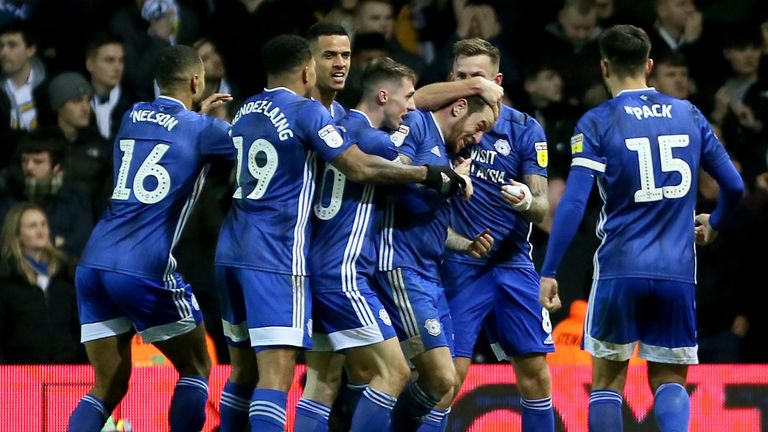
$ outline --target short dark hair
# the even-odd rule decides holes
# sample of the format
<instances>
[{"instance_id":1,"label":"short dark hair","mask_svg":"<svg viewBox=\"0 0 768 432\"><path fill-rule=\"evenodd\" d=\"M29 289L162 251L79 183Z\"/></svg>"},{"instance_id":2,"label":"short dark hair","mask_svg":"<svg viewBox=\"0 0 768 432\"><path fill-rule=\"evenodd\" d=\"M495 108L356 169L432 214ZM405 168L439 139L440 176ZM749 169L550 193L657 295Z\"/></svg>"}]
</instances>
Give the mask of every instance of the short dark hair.
<instances>
[{"instance_id":1,"label":"short dark hair","mask_svg":"<svg viewBox=\"0 0 768 432\"><path fill-rule=\"evenodd\" d=\"M559 75L563 76L562 75L554 64L548 60L538 59L539 60L528 61L522 68L522 77L524 83L530 81L536 80L538 78L539 74L545 71L553 71Z\"/></svg>"},{"instance_id":2,"label":"short dark hair","mask_svg":"<svg viewBox=\"0 0 768 432\"><path fill-rule=\"evenodd\" d=\"M455 62L457 58L461 56L470 57L481 55L485 55L489 57L493 65L498 66L500 59L500 53L499 49L489 42L483 39L477 38L471 38L456 42L453 47L453 61Z\"/></svg>"},{"instance_id":3,"label":"short dark hair","mask_svg":"<svg viewBox=\"0 0 768 432\"><path fill-rule=\"evenodd\" d=\"M463 98L467 100L467 115L477 112L481 111L487 107L490 107L490 104L483 98L479 95L476 94Z\"/></svg>"},{"instance_id":4,"label":"short dark hair","mask_svg":"<svg viewBox=\"0 0 768 432\"><path fill-rule=\"evenodd\" d=\"M28 47L37 46L37 38L30 25L28 22L21 20L11 21L0 27L0 36L7 34L21 34L23 40Z\"/></svg>"},{"instance_id":5,"label":"short dark hair","mask_svg":"<svg viewBox=\"0 0 768 432\"><path fill-rule=\"evenodd\" d=\"M263 65L268 76L277 76L289 72L294 72L311 60L312 56L310 50L308 42L300 36L288 34L283 34L270 39L262 48L261 52Z\"/></svg>"},{"instance_id":6,"label":"short dark hair","mask_svg":"<svg viewBox=\"0 0 768 432\"><path fill-rule=\"evenodd\" d=\"M196 50L191 47L184 45L174 45L162 49L155 68L155 79L161 90L173 86L176 82L185 81L190 78L187 74L190 70L202 68L202 62Z\"/></svg>"},{"instance_id":7,"label":"short dark hair","mask_svg":"<svg viewBox=\"0 0 768 432\"><path fill-rule=\"evenodd\" d=\"M123 39L119 36L115 34L109 33L97 33L89 42L86 48L85 53L86 58L90 58L94 57L103 46L115 44L119 45L124 47L124 43Z\"/></svg>"},{"instance_id":8,"label":"short dark hair","mask_svg":"<svg viewBox=\"0 0 768 432\"><path fill-rule=\"evenodd\" d=\"M616 25L602 32L599 38L599 47L602 58L608 61L612 68L617 74L627 76L633 75L644 69L648 59L651 47L651 42L646 32L638 27L630 25Z\"/></svg>"},{"instance_id":9,"label":"short dark hair","mask_svg":"<svg viewBox=\"0 0 768 432\"><path fill-rule=\"evenodd\" d=\"M54 136L50 133L32 132L22 138L19 144L19 154L49 153L52 167L59 165L64 161L66 152L65 145L62 141Z\"/></svg>"},{"instance_id":10,"label":"short dark hair","mask_svg":"<svg viewBox=\"0 0 768 432\"><path fill-rule=\"evenodd\" d=\"M311 43L315 43L322 36L332 36L336 35L349 37L350 36L346 29L342 26L334 23L326 22L318 22L313 25L307 30L306 39Z\"/></svg>"},{"instance_id":11,"label":"short dark hair","mask_svg":"<svg viewBox=\"0 0 768 432\"><path fill-rule=\"evenodd\" d=\"M412 69L387 57L375 59L368 63L363 73L361 80L364 93L378 89L379 84L383 81L398 81L404 78L409 78L415 85L416 79L416 74Z\"/></svg>"}]
</instances>

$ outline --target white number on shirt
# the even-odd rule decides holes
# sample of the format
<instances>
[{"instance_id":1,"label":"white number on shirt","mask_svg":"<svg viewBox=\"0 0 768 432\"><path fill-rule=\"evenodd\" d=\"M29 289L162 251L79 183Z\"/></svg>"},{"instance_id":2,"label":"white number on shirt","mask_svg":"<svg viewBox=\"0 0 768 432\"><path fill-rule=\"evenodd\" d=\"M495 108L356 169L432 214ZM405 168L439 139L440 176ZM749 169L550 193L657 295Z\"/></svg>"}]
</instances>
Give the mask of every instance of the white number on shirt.
<instances>
[{"instance_id":1,"label":"white number on shirt","mask_svg":"<svg viewBox=\"0 0 768 432\"><path fill-rule=\"evenodd\" d=\"M263 197L266 192L267 188L277 169L278 163L278 153L274 146L268 141L264 139L257 139L251 143L247 153L248 172L257 182L255 187L247 196L248 199L257 200ZM237 188L232 197L238 199L242 199L242 188L240 185L240 176L242 168L242 161L244 150L242 136L231 137L237 152L237 161L236 174ZM263 154L263 165L259 165L257 158L259 154Z\"/></svg>"},{"instance_id":2,"label":"white number on shirt","mask_svg":"<svg viewBox=\"0 0 768 432\"><path fill-rule=\"evenodd\" d=\"M664 198L674 199L684 197L690 189L692 181L691 167L682 159L675 158L672 153L672 148L687 147L690 141L688 135L683 134L679 135L664 135L658 137L661 172L678 172L681 176L681 181L678 185L657 187L655 181L655 174L652 157L651 143L649 139L645 137L626 139L625 144L628 149L638 154L641 189L636 191L634 195L634 202L649 202L658 201Z\"/></svg>"},{"instance_id":3,"label":"white number on shirt","mask_svg":"<svg viewBox=\"0 0 768 432\"><path fill-rule=\"evenodd\" d=\"M157 144L139 167L133 179L132 187L135 198L140 202L146 204L153 204L159 202L168 195L171 187L171 180L169 172L158 163L170 147L166 144ZM119 141L120 149L123 153L116 184L112 197L113 200L128 200L132 190L126 186L136 140L124 139ZM157 186L152 190L147 190L144 185L145 181L149 177L156 178Z\"/></svg>"},{"instance_id":4,"label":"white number on shirt","mask_svg":"<svg viewBox=\"0 0 768 432\"><path fill-rule=\"evenodd\" d=\"M322 220L330 220L337 214L341 206L345 185L346 179L343 174L330 164L326 164L319 193L314 208L315 215ZM333 175L332 182L332 186L328 206L324 206L323 202L326 195L325 192L329 175Z\"/></svg>"}]
</instances>

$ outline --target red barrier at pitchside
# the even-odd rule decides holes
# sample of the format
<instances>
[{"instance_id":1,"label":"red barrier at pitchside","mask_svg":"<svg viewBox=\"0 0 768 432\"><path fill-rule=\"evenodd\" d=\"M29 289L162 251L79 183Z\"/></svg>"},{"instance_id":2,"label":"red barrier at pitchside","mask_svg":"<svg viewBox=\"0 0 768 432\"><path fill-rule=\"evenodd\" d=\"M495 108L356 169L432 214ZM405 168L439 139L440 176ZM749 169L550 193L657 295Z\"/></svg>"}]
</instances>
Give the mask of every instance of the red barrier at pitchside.
<instances>
[{"instance_id":1,"label":"red barrier at pitchside","mask_svg":"<svg viewBox=\"0 0 768 432\"><path fill-rule=\"evenodd\" d=\"M89 366L0 366L0 432L57 432L65 430L68 416L80 398L88 389L94 377ZM688 389L691 396L691 432L768 432L768 365L702 365L690 368ZM467 381L452 410L449 431L492 432L520 431L520 404L512 367L507 365L475 365L470 370ZM129 420L134 432L167 431L167 411L177 376L170 367L142 367L134 369L127 397L115 411L114 418ZM558 431L587 432L587 410L591 372L589 366L552 366L554 388L553 397ZM647 376L643 367L632 367L625 392L624 421L626 431L657 431L652 408L653 396L647 386ZM205 431L212 431L218 424L219 395L230 371L227 366L215 366L210 381L211 399L208 405ZM303 367L298 367L295 381L289 399L289 430L292 430L293 414L304 373Z\"/></svg>"}]
</instances>

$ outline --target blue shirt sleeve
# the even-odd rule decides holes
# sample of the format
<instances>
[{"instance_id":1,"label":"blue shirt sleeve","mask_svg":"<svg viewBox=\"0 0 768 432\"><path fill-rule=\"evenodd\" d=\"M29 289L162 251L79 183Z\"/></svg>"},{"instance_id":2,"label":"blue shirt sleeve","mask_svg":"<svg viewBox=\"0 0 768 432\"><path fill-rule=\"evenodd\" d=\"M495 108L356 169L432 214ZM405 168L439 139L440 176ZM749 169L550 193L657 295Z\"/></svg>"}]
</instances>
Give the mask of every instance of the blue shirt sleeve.
<instances>
[{"instance_id":1,"label":"blue shirt sleeve","mask_svg":"<svg viewBox=\"0 0 768 432\"><path fill-rule=\"evenodd\" d=\"M692 107L694 118L699 127L701 139L701 147L702 151L701 158L701 165L704 170L711 174L711 170L723 163L730 161L730 157L722 145L712 129L710 123L696 107Z\"/></svg>"},{"instance_id":2,"label":"blue shirt sleeve","mask_svg":"<svg viewBox=\"0 0 768 432\"><path fill-rule=\"evenodd\" d=\"M406 156L414 161L420 143L425 139L425 130L422 119L422 115L417 111L410 112L400 127L391 137L391 139L395 145L399 154Z\"/></svg>"},{"instance_id":3,"label":"blue shirt sleeve","mask_svg":"<svg viewBox=\"0 0 768 432\"><path fill-rule=\"evenodd\" d=\"M390 138L385 132L378 130L369 128L368 130L361 133L358 141L358 145L362 151L368 154L379 156L388 160L393 160L397 158L398 154L398 150Z\"/></svg>"},{"instance_id":4,"label":"blue shirt sleeve","mask_svg":"<svg viewBox=\"0 0 768 432\"><path fill-rule=\"evenodd\" d=\"M603 156L600 148L598 123L591 110L581 118L577 124L574 135L571 139L572 169L583 170L597 177L603 177L606 167L606 160Z\"/></svg>"},{"instance_id":5,"label":"blue shirt sleeve","mask_svg":"<svg viewBox=\"0 0 768 432\"><path fill-rule=\"evenodd\" d=\"M311 150L316 150L325 161L330 162L354 144L349 137L337 128L334 121L326 108L316 101L308 101L301 109L298 116L298 130L305 142L309 144Z\"/></svg>"},{"instance_id":6,"label":"blue shirt sleeve","mask_svg":"<svg viewBox=\"0 0 768 432\"><path fill-rule=\"evenodd\" d=\"M537 175L547 177L548 154L547 151L547 140L543 129L539 123L533 118L528 118L528 123L520 139L523 157L522 164L522 175Z\"/></svg>"},{"instance_id":7,"label":"blue shirt sleeve","mask_svg":"<svg viewBox=\"0 0 768 432\"><path fill-rule=\"evenodd\" d=\"M231 125L224 121L203 115L204 126L199 136L198 143L201 154L206 158L223 159L234 162L236 158L236 153L231 138L230 133Z\"/></svg>"}]
</instances>

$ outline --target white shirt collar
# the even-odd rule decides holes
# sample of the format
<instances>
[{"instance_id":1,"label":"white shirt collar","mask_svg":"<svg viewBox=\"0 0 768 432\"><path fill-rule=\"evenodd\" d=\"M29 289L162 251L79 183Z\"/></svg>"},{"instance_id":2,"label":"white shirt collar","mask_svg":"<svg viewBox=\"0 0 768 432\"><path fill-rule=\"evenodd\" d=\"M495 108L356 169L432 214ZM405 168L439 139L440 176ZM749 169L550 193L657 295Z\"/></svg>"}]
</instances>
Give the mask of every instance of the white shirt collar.
<instances>
[{"instance_id":1,"label":"white shirt collar","mask_svg":"<svg viewBox=\"0 0 768 432\"><path fill-rule=\"evenodd\" d=\"M655 87L646 87L648 88L634 89L627 89L623 90L616 94L616 96L618 96L624 93L644 92L647 91L656 91Z\"/></svg>"},{"instance_id":2,"label":"white shirt collar","mask_svg":"<svg viewBox=\"0 0 768 432\"><path fill-rule=\"evenodd\" d=\"M164 95L160 95L159 97L158 95L158 99L162 98L165 99L175 102L179 104L186 110L187 108L183 102L175 98L168 96Z\"/></svg>"},{"instance_id":3,"label":"white shirt collar","mask_svg":"<svg viewBox=\"0 0 768 432\"><path fill-rule=\"evenodd\" d=\"M444 146L446 146L446 144L445 139L438 123L434 114L434 112L430 112L431 117L437 129Z\"/></svg>"},{"instance_id":4,"label":"white shirt collar","mask_svg":"<svg viewBox=\"0 0 768 432\"><path fill-rule=\"evenodd\" d=\"M355 112L363 116L366 120L370 127L375 128L367 114L359 110L355 109L350 109L351 112Z\"/></svg>"}]
</instances>

